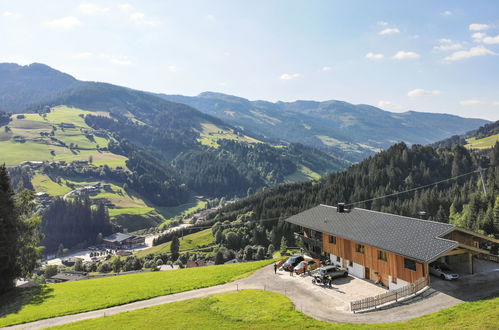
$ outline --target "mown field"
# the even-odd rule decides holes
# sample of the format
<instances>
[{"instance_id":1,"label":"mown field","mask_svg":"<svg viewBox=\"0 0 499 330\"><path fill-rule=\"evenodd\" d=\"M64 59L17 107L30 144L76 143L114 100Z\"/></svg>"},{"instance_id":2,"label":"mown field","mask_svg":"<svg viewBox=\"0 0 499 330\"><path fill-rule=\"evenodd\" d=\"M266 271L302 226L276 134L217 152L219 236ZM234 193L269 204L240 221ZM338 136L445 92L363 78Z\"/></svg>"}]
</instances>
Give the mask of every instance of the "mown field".
<instances>
[{"instance_id":1,"label":"mown field","mask_svg":"<svg viewBox=\"0 0 499 330\"><path fill-rule=\"evenodd\" d=\"M31 113L13 115L11 123L0 127L0 149L3 153L3 160L7 166L14 166L23 161L30 160L36 161L53 160L60 161L87 160L91 155L96 166L107 164L109 167L125 166L126 157L101 150L107 147L110 139L97 136L88 138L84 135L93 131L84 121L84 116L90 114L109 115L104 112L92 112L64 106L53 107L50 113L43 115ZM60 123L68 123L75 124L74 128L62 128ZM52 138L61 141L57 142L43 134L54 133ZM10 130L5 130L7 125ZM65 142L66 146L60 144ZM70 145L74 146L71 150Z\"/></svg>"},{"instance_id":2,"label":"mown field","mask_svg":"<svg viewBox=\"0 0 499 330\"><path fill-rule=\"evenodd\" d=\"M200 138L197 140L202 144L214 148L219 148L218 140L230 140L249 143L262 143L262 142L249 136L241 135L236 134L228 130L220 128L213 124L209 123L201 123L201 127Z\"/></svg>"},{"instance_id":3,"label":"mown field","mask_svg":"<svg viewBox=\"0 0 499 330\"><path fill-rule=\"evenodd\" d=\"M161 213L165 218L170 219L176 216L180 216L187 215L194 213L206 207L207 202L205 201L196 200L192 202L172 207L160 207L156 210Z\"/></svg>"},{"instance_id":4,"label":"mown field","mask_svg":"<svg viewBox=\"0 0 499 330\"><path fill-rule=\"evenodd\" d=\"M499 298L476 302L464 303L454 307L405 322L366 325L358 324L334 324L316 320L296 310L290 300L283 295L273 292L258 290L243 290L243 291L220 294L209 297L161 305L100 318L72 323L54 328L61 329L162 329L166 328L187 329L332 329L496 329L499 322Z\"/></svg>"},{"instance_id":5,"label":"mown field","mask_svg":"<svg viewBox=\"0 0 499 330\"><path fill-rule=\"evenodd\" d=\"M253 262L225 265L136 274L46 285L40 288L18 288L1 297L0 298L0 327L64 315L105 308L164 295L227 283L250 274L256 270L275 261L273 259Z\"/></svg>"},{"instance_id":6,"label":"mown field","mask_svg":"<svg viewBox=\"0 0 499 330\"><path fill-rule=\"evenodd\" d=\"M481 139L471 138L466 141L469 143L464 146L471 149L487 149L492 148L495 144L495 143L499 141L499 134L498 134L490 136Z\"/></svg>"},{"instance_id":7,"label":"mown field","mask_svg":"<svg viewBox=\"0 0 499 330\"><path fill-rule=\"evenodd\" d=\"M197 248L197 247L213 243L214 241L214 237L211 229L207 229L202 231L184 236L183 238L180 238L180 251L188 250ZM161 252L170 253L171 242L167 242L162 244L146 249L138 251L134 254L138 257L143 257L151 253L159 253Z\"/></svg>"}]
</instances>

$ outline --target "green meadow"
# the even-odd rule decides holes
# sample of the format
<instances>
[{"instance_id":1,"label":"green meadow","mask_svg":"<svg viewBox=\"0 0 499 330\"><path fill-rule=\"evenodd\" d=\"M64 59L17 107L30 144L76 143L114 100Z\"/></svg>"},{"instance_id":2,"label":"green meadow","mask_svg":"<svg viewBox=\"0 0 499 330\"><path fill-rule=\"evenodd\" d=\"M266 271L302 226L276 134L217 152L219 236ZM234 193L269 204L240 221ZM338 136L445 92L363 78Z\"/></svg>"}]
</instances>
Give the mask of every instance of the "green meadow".
<instances>
[{"instance_id":1,"label":"green meadow","mask_svg":"<svg viewBox=\"0 0 499 330\"><path fill-rule=\"evenodd\" d=\"M323 322L310 317L296 310L290 300L283 295L273 292L258 290L242 290L242 291L219 294L210 297L178 302L141 309L109 316L67 324L56 328L65 329L140 329L144 328L153 329L175 328L180 329L485 329L496 329L499 322L499 298L481 301L464 303L448 309L404 322L400 322L376 324L339 324Z\"/></svg>"},{"instance_id":2,"label":"green meadow","mask_svg":"<svg viewBox=\"0 0 499 330\"><path fill-rule=\"evenodd\" d=\"M18 288L0 297L0 327L64 315L72 314L114 306L164 295L227 283L251 274L256 270L275 261L275 259L235 264L144 273L129 275L123 275L87 280L45 285L41 287L23 288Z\"/></svg>"}]
</instances>

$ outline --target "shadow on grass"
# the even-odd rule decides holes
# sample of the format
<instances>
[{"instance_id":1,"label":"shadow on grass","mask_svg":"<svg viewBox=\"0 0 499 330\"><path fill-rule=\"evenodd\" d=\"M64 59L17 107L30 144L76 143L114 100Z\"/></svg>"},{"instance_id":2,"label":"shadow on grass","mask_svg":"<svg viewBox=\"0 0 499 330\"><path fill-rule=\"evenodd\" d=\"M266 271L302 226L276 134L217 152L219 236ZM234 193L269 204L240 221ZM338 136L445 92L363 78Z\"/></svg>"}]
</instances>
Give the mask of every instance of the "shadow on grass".
<instances>
[{"instance_id":1,"label":"shadow on grass","mask_svg":"<svg viewBox=\"0 0 499 330\"><path fill-rule=\"evenodd\" d=\"M48 298L52 297L52 293L53 289L44 285L42 286L31 287L25 288L16 288L6 293L0 297L0 318L7 316L10 314L16 313L20 310L26 305L37 305L42 303Z\"/></svg>"}]
</instances>

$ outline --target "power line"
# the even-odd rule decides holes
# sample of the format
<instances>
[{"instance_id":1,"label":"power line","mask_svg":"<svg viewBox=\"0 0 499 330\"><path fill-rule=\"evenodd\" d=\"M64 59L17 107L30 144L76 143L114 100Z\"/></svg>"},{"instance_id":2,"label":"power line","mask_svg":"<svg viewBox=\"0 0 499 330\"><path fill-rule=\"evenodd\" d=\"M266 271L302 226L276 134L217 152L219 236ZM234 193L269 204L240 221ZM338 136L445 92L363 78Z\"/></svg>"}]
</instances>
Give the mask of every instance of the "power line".
<instances>
[{"instance_id":1,"label":"power line","mask_svg":"<svg viewBox=\"0 0 499 330\"><path fill-rule=\"evenodd\" d=\"M415 191L433 186L437 185L441 183L457 179L466 176L479 172L480 172L481 175L483 169L479 167L479 169L460 175L449 178L442 180L429 184L414 188L403 191L393 193L382 196L376 197L369 199L356 202L348 203L350 204L345 204L345 206L349 206L353 205L360 204L376 200L394 196L401 194L402 194Z\"/></svg>"}]
</instances>

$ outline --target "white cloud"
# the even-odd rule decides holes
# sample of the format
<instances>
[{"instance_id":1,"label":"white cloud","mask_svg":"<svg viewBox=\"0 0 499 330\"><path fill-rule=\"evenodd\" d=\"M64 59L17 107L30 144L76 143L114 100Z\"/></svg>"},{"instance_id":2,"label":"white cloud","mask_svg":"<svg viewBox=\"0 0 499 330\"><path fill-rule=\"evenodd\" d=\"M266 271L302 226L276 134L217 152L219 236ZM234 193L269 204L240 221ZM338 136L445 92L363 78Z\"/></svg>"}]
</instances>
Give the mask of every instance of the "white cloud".
<instances>
[{"instance_id":1,"label":"white cloud","mask_svg":"<svg viewBox=\"0 0 499 330\"><path fill-rule=\"evenodd\" d=\"M18 18L22 16L20 13L15 13L10 11L6 11L2 13L3 18L4 17L11 18Z\"/></svg>"},{"instance_id":2,"label":"white cloud","mask_svg":"<svg viewBox=\"0 0 499 330\"><path fill-rule=\"evenodd\" d=\"M89 58L94 56L95 55L91 52L81 52L77 54L76 53L75 57L80 59L84 59Z\"/></svg>"},{"instance_id":3,"label":"white cloud","mask_svg":"<svg viewBox=\"0 0 499 330\"><path fill-rule=\"evenodd\" d=\"M444 44L452 43L452 40L450 39L444 38L442 38L438 40L439 43Z\"/></svg>"},{"instance_id":4,"label":"white cloud","mask_svg":"<svg viewBox=\"0 0 499 330\"><path fill-rule=\"evenodd\" d=\"M379 32L379 35L389 35L396 34L400 33L400 30L397 28L387 28Z\"/></svg>"},{"instance_id":5,"label":"white cloud","mask_svg":"<svg viewBox=\"0 0 499 330\"><path fill-rule=\"evenodd\" d=\"M401 109L401 106L390 101L382 100L378 102L378 107L383 108L381 109L386 109L397 110Z\"/></svg>"},{"instance_id":6,"label":"white cloud","mask_svg":"<svg viewBox=\"0 0 499 330\"><path fill-rule=\"evenodd\" d=\"M378 20L377 25L382 26L387 26L389 23L385 21L379 21Z\"/></svg>"},{"instance_id":7,"label":"white cloud","mask_svg":"<svg viewBox=\"0 0 499 330\"><path fill-rule=\"evenodd\" d=\"M73 28L82 24L78 18L71 16L67 16L65 17L44 22L45 25L51 28L56 28L69 29Z\"/></svg>"},{"instance_id":8,"label":"white cloud","mask_svg":"<svg viewBox=\"0 0 499 330\"><path fill-rule=\"evenodd\" d=\"M478 31L487 30L490 26L486 24L482 24L474 23L469 25L469 30L474 31Z\"/></svg>"},{"instance_id":9,"label":"white cloud","mask_svg":"<svg viewBox=\"0 0 499 330\"><path fill-rule=\"evenodd\" d=\"M463 46L459 43L445 43L434 47L434 50L439 51L446 51L457 50L463 48Z\"/></svg>"},{"instance_id":10,"label":"white cloud","mask_svg":"<svg viewBox=\"0 0 499 330\"><path fill-rule=\"evenodd\" d=\"M122 66L127 66L132 64L132 63L131 59L127 56L120 54L108 54L102 53L98 55L99 58L108 60L110 63Z\"/></svg>"},{"instance_id":11,"label":"white cloud","mask_svg":"<svg viewBox=\"0 0 499 330\"><path fill-rule=\"evenodd\" d=\"M322 71L331 71L333 68L330 66L324 66L322 69Z\"/></svg>"},{"instance_id":12,"label":"white cloud","mask_svg":"<svg viewBox=\"0 0 499 330\"><path fill-rule=\"evenodd\" d=\"M475 99L471 99L469 100L464 100L459 102L461 106L470 106L483 105L484 103L483 101Z\"/></svg>"},{"instance_id":13,"label":"white cloud","mask_svg":"<svg viewBox=\"0 0 499 330\"><path fill-rule=\"evenodd\" d=\"M441 15L447 17L452 16L453 14L453 12L448 10L443 12L442 11Z\"/></svg>"},{"instance_id":14,"label":"white cloud","mask_svg":"<svg viewBox=\"0 0 499 330\"><path fill-rule=\"evenodd\" d=\"M138 25L146 25L155 26L160 24L160 22L155 20L151 20L147 18L146 17L144 13L140 12L135 12L130 15L130 20L134 23Z\"/></svg>"},{"instance_id":15,"label":"white cloud","mask_svg":"<svg viewBox=\"0 0 499 330\"><path fill-rule=\"evenodd\" d=\"M280 77L281 80L292 80L300 77L300 74L296 73L290 74L284 73L286 74L282 74Z\"/></svg>"},{"instance_id":16,"label":"white cloud","mask_svg":"<svg viewBox=\"0 0 499 330\"><path fill-rule=\"evenodd\" d=\"M118 58L110 58L110 62L114 64L125 66L133 64L132 63L132 61L128 59Z\"/></svg>"},{"instance_id":17,"label":"white cloud","mask_svg":"<svg viewBox=\"0 0 499 330\"><path fill-rule=\"evenodd\" d=\"M131 9L132 7L132 5L127 3L122 3L124 4L119 4L118 7L120 9L126 11Z\"/></svg>"},{"instance_id":18,"label":"white cloud","mask_svg":"<svg viewBox=\"0 0 499 330\"><path fill-rule=\"evenodd\" d=\"M167 69L168 69L169 72L175 73L180 71L181 69L181 68L175 65L169 65Z\"/></svg>"},{"instance_id":19,"label":"white cloud","mask_svg":"<svg viewBox=\"0 0 499 330\"><path fill-rule=\"evenodd\" d=\"M211 14L209 14L205 16L206 20L213 23L217 22L217 18L213 15Z\"/></svg>"},{"instance_id":20,"label":"white cloud","mask_svg":"<svg viewBox=\"0 0 499 330\"><path fill-rule=\"evenodd\" d=\"M94 3L81 3L79 6L79 11L85 14L95 15L98 14L103 14L109 11L109 8L100 6Z\"/></svg>"},{"instance_id":21,"label":"white cloud","mask_svg":"<svg viewBox=\"0 0 499 330\"><path fill-rule=\"evenodd\" d=\"M497 106L499 106L499 101L494 101L492 104L492 105Z\"/></svg>"},{"instance_id":22,"label":"white cloud","mask_svg":"<svg viewBox=\"0 0 499 330\"><path fill-rule=\"evenodd\" d=\"M407 95L410 97L426 96L433 95L439 95L443 93L439 90L431 90L419 89L415 89L410 91L409 91Z\"/></svg>"},{"instance_id":23,"label":"white cloud","mask_svg":"<svg viewBox=\"0 0 499 330\"><path fill-rule=\"evenodd\" d=\"M375 60L380 60L384 58L384 55L379 53L376 53L370 52L366 54L365 58Z\"/></svg>"},{"instance_id":24,"label":"white cloud","mask_svg":"<svg viewBox=\"0 0 499 330\"><path fill-rule=\"evenodd\" d=\"M499 44L499 35L498 35L494 37L492 37L488 36L483 38L483 43L488 44Z\"/></svg>"},{"instance_id":25,"label":"white cloud","mask_svg":"<svg viewBox=\"0 0 499 330\"><path fill-rule=\"evenodd\" d=\"M483 38L485 38L487 36L486 33L481 32L477 32L473 34L472 33L472 38L473 38L475 42L481 42Z\"/></svg>"},{"instance_id":26,"label":"white cloud","mask_svg":"<svg viewBox=\"0 0 499 330\"><path fill-rule=\"evenodd\" d=\"M409 51L399 51L391 58L399 60L412 59L416 59L420 58L420 55L418 53Z\"/></svg>"},{"instance_id":27,"label":"white cloud","mask_svg":"<svg viewBox=\"0 0 499 330\"><path fill-rule=\"evenodd\" d=\"M498 55L498 54L482 46L478 46L472 48L468 50L464 50L455 52L448 56L443 59L446 61L456 61L470 58L478 56L493 55Z\"/></svg>"}]
</instances>

